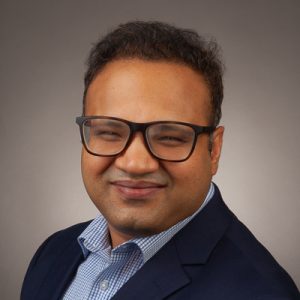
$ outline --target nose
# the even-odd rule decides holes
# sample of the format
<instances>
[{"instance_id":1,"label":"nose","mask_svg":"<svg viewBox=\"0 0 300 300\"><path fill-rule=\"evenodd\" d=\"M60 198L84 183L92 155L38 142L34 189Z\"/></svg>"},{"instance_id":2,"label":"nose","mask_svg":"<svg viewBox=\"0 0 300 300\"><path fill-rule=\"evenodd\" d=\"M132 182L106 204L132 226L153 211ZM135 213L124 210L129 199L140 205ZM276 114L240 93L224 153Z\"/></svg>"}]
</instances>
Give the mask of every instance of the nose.
<instances>
[{"instance_id":1,"label":"nose","mask_svg":"<svg viewBox=\"0 0 300 300\"><path fill-rule=\"evenodd\" d=\"M146 147L142 133L138 132L133 137L129 145L120 155L116 157L115 162L115 166L125 172L129 174L141 175L154 172L159 169L159 164L158 160L151 155Z\"/></svg>"}]
</instances>

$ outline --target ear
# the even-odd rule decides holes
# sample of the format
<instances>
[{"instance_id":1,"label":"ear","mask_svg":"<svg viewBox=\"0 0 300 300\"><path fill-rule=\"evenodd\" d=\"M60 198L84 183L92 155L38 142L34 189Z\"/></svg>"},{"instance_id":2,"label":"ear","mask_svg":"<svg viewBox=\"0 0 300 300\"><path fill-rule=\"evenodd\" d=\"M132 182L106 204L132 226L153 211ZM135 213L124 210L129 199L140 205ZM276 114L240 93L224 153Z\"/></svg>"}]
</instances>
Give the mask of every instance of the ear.
<instances>
[{"instance_id":1,"label":"ear","mask_svg":"<svg viewBox=\"0 0 300 300\"><path fill-rule=\"evenodd\" d=\"M212 144L211 151L210 156L211 154L211 174L214 175L217 173L219 161L221 154L223 140L224 128L223 126L218 126L213 133L211 142Z\"/></svg>"}]
</instances>

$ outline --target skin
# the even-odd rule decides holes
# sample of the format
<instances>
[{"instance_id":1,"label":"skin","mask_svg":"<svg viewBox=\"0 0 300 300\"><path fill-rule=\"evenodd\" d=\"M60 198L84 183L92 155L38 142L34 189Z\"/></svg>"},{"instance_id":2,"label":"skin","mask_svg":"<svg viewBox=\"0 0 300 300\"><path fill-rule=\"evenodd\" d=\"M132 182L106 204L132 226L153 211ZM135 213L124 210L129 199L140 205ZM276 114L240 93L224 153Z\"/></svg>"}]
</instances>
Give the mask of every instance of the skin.
<instances>
[{"instance_id":1,"label":"skin","mask_svg":"<svg viewBox=\"0 0 300 300\"><path fill-rule=\"evenodd\" d=\"M209 138L207 134L199 135L194 152L188 160L179 163L160 161L151 156L145 146L141 133L136 134L128 148L122 153L116 157L102 157L90 155L83 147L82 154L82 172L84 184L91 199L108 222L112 246L116 247L122 243L135 237L151 235L167 229L178 222L194 213L200 206L204 200L209 188L212 177L217 171L221 152L224 127L218 127L213 134L213 145L211 153L208 148ZM86 99L86 116L99 115L118 117L135 122L146 122L164 120L182 121L204 126L209 126L211 112L210 99L210 91L202 76L186 65L171 62L153 61L145 61L138 59L120 59L107 64L95 78L88 89Z\"/></svg>"}]
</instances>

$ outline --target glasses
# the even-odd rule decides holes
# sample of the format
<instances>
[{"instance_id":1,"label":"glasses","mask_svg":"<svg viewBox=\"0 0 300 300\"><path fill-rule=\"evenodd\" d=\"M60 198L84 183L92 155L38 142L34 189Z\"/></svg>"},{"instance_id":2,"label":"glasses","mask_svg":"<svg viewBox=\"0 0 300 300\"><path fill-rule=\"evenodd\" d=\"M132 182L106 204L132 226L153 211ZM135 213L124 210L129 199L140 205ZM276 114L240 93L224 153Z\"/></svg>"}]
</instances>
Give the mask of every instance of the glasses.
<instances>
[{"instance_id":1,"label":"glasses","mask_svg":"<svg viewBox=\"0 0 300 300\"><path fill-rule=\"evenodd\" d=\"M157 121L145 123L137 123L114 117L98 116L84 116L76 118L76 123L79 125L82 142L86 150L92 155L108 157L116 156L124 151L129 145L133 137L136 132L141 132L144 138L145 144L148 150L155 158L166 161L177 162L181 162L187 160L191 155L195 147L198 135L204 133L210 134L214 131L215 127L204 126L200 126L188 123L171 121Z\"/></svg>"}]
</instances>

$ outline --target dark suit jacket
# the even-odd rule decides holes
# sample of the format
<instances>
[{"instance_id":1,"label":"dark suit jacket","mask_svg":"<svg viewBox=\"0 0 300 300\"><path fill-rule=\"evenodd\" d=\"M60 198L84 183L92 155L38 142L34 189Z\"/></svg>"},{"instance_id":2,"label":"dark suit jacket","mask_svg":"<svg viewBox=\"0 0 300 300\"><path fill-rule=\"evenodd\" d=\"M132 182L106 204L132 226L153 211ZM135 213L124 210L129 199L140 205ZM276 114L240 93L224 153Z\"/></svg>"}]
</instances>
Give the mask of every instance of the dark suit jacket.
<instances>
[{"instance_id":1,"label":"dark suit jacket","mask_svg":"<svg viewBox=\"0 0 300 300\"><path fill-rule=\"evenodd\" d=\"M216 187L215 195L204 209L185 227L178 233L128 281L116 294L113 299L118 300L156 300L160 299L185 300L193 299L218 300L275 300L300 299L300 294L292 280L289 276L249 231L233 214L224 203L219 192ZM86 222L58 232L47 239L37 251L31 262L24 280L21 296L22 300L49 300L60 299L74 276L79 265L83 260L81 249L76 239L90 222Z\"/></svg>"}]
</instances>

